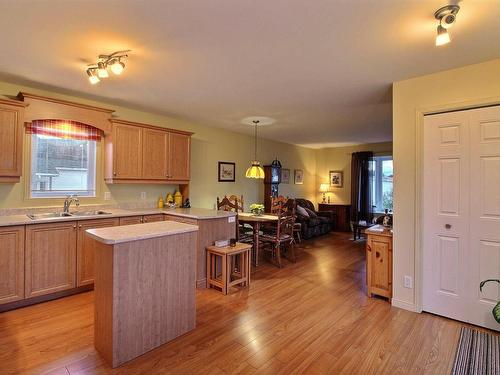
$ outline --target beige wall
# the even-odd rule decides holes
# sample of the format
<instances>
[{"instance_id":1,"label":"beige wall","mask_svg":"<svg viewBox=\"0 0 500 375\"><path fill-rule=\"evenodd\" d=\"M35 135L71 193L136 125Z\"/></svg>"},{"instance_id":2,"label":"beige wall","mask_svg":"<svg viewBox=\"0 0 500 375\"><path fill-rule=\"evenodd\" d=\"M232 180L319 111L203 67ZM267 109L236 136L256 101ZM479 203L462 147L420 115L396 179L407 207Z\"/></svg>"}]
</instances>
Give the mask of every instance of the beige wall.
<instances>
[{"instance_id":1,"label":"beige wall","mask_svg":"<svg viewBox=\"0 0 500 375\"><path fill-rule=\"evenodd\" d=\"M392 142L364 144L346 147L326 148L317 151L317 179L316 184L318 190L320 183L329 183L329 170L343 171L344 181L342 188L336 188L329 194L332 203L343 204L350 204L351 198L351 192L350 188L351 184L351 156L353 152L368 151L372 151L377 155L388 155L392 154ZM322 193L316 193L317 201L322 201Z\"/></svg>"},{"instance_id":2,"label":"beige wall","mask_svg":"<svg viewBox=\"0 0 500 375\"><path fill-rule=\"evenodd\" d=\"M394 193L394 279L393 283L394 291L393 305L418 310L420 307L421 284L419 250L415 251L419 243L420 234L416 228L419 224L419 209L417 200L419 196L418 168L420 159L419 130L423 119L422 114L493 104L500 104L500 59L487 62L393 83L393 129L395 182ZM414 277L414 284L417 289L408 289L403 287L403 278L405 274Z\"/></svg>"},{"instance_id":3,"label":"beige wall","mask_svg":"<svg viewBox=\"0 0 500 375\"><path fill-rule=\"evenodd\" d=\"M190 197L193 206L199 207L212 208L217 196L234 193L244 195L246 208L251 203L263 201L263 180L250 180L243 176L253 156L253 137L211 127L126 108L102 102L97 102L18 85L0 82L0 95L16 96L19 91L23 91L115 109L115 115L121 118L161 126L191 131L195 133L192 140ZM270 163L277 155L285 168L296 169L304 169L304 185L280 185L280 191L286 195L314 199L316 192L316 150L260 139L259 144L258 159L265 164ZM101 203L136 202L140 200L140 192L147 192L147 201L155 202L159 195L174 190L176 186L160 185L107 185L102 182L98 187L98 198L90 199L82 199L83 203ZM19 184L0 184L0 208L10 208L55 205L61 204L63 199L49 200L27 200L24 195L24 177ZM217 161L227 161L236 162L236 183L217 183ZM104 191L111 191L112 201L103 201ZM102 181L102 167L97 178ZM25 168L24 175L30 172Z\"/></svg>"}]
</instances>

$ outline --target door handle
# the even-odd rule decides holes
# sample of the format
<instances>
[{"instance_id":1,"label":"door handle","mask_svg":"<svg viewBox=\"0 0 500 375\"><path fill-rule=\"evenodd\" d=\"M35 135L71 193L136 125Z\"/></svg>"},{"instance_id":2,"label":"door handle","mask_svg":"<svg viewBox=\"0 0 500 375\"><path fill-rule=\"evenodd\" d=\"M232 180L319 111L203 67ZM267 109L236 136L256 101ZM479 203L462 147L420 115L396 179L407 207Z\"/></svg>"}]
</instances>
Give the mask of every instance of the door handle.
<instances>
[{"instance_id":1,"label":"door handle","mask_svg":"<svg viewBox=\"0 0 500 375\"><path fill-rule=\"evenodd\" d=\"M447 229L451 229L452 227L452 225L450 224L445 224L445 228Z\"/></svg>"}]
</instances>

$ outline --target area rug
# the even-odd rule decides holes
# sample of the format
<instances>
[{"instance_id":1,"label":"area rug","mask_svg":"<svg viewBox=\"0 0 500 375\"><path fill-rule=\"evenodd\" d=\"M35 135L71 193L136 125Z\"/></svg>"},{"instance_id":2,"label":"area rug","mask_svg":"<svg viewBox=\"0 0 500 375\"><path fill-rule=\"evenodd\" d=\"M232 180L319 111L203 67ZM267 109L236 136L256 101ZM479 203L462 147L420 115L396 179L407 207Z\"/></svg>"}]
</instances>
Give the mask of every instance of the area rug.
<instances>
[{"instance_id":1,"label":"area rug","mask_svg":"<svg viewBox=\"0 0 500 375\"><path fill-rule=\"evenodd\" d=\"M459 343L455 357L454 367L453 365L452 375L500 375L500 336L487 333L465 327L462 326Z\"/></svg>"}]
</instances>

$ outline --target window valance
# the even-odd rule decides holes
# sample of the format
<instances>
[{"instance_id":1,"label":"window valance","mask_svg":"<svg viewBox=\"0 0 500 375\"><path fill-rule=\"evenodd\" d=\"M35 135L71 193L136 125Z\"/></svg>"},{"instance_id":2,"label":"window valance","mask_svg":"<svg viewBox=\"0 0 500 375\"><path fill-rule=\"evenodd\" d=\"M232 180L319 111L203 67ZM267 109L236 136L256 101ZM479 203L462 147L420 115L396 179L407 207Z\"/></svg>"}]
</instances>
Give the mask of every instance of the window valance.
<instances>
[{"instance_id":1,"label":"window valance","mask_svg":"<svg viewBox=\"0 0 500 375\"><path fill-rule=\"evenodd\" d=\"M30 123L27 123L26 130L28 134L38 134L66 139L81 140L88 140L101 141L103 131L101 130L89 125L75 121L70 120L50 119L41 119L39 120L34 120Z\"/></svg>"}]
</instances>

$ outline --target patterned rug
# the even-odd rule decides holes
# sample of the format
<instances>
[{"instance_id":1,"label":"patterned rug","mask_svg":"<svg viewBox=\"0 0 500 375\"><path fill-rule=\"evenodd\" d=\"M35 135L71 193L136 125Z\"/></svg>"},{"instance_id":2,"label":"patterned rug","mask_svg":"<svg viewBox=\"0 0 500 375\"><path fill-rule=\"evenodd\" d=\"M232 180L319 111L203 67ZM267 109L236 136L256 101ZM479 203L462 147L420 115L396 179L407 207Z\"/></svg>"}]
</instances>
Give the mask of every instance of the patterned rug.
<instances>
[{"instance_id":1,"label":"patterned rug","mask_svg":"<svg viewBox=\"0 0 500 375\"><path fill-rule=\"evenodd\" d=\"M479 331L464 327L462 327L454 364L452 371L452 375L500 375L500 336Z\"/></svg>"}]
</instances>

